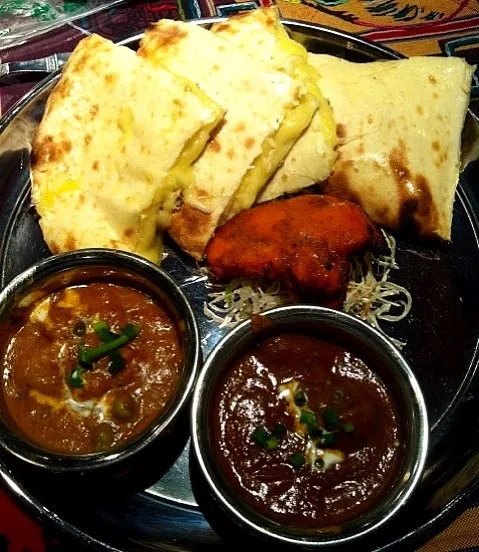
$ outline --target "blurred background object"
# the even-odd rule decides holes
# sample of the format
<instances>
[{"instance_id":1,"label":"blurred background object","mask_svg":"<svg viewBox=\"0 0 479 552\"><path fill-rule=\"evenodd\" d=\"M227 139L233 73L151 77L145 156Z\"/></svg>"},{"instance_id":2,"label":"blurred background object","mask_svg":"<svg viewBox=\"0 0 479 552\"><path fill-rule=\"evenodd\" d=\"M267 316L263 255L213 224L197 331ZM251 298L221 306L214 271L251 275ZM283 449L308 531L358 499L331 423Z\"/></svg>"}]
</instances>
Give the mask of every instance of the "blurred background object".
<instances>
[{"instance_id":1,"label":"blurred background object","mask_svg":"<svg viewBox=\"0 0 479 552\"><path fill-rule=\"evenodd\" d=\"M0 50L20 44L32 38L36 38L41 34L74 20L125 2L127 0L2 0L0 4Z\"/></svg>"}]
</instances>

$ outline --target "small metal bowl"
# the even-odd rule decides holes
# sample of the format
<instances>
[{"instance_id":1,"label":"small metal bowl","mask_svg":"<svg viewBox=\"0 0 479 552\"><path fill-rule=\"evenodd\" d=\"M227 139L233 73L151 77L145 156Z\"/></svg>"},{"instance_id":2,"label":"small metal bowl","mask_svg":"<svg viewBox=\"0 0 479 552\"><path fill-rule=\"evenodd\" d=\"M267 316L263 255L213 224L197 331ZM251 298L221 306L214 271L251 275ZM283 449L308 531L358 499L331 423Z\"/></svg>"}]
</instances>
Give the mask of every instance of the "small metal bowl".
<instances>
[{"instance_id":1,"label":"small metal bowl","mask_svg":"<svg viewBox=\"0 0 479 552\"><path fill-rule=\"evenodd\" d=\"M212 351L200 373L193 397L192 412L192 443L202 481L219 509L241 531L274 545L295 545L305 548L328 548L367 542L381 528L403 508L420 481L425 465L428 450L429 432L427 413L423 395L414 374L401 354L383 334L359 319L339 311L312 305L299 305L274 308L261 314L269 323L258 333L258 321L249 320L242 323L225 336ZM302 332L337 341L357 352L380 377L395 397L404 428L404 446L402 460L396 479L388 494L369 511L357 518L342 525L341 530L330 531L326 528L310 531L288 528L266 518L255 512L238 498L224 479L212 452L212 442L208 423L214 389L221 373L230 366L232 362L264 336L289 332Z\"/></svg>"},{"instance_id":2,"label":"small metal bowl","mask_svg":"<svg viewBox=\"0 0 479 552\"><path fill-rule=\"evenodd\" d=\"M142 290L165 305L177 323L183 351L183 365L176 393L154 420L143 432L110 451L85 454L62 454L46 450L26 439L11 420L3 401L3 390L0 396L0 446L6 451L26 463L52 473L66 472L70 474L83 473L105 473L103 469L110 468L110 473L119 468L124 471L126 463L144 452L160 438L170 436L191 395L201 359L201 353L198 327L192 310L186 297L176 282L159 267L140 257L126 252L104 249L86 249L50 257L35 264L11 281L0 294L0 326L8 324L9 318L22 301L27 301L74 284L80 284L93 281L112 281L126 285L131 285ZM5 367L0 365L0 375Z\"/></svg>"}]
</instances>

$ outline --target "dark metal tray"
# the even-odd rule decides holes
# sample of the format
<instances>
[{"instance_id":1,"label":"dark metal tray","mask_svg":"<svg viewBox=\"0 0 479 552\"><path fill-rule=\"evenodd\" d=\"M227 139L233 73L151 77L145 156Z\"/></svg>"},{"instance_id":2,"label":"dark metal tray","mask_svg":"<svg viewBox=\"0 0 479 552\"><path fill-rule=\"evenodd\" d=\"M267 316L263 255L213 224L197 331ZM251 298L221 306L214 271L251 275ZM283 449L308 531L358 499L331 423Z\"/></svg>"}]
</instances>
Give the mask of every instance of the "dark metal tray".
<instances>
[{"instance_id":1,"label":"dark metal tray","mask_svg":"<svg viewBox=\"0 0 479 552\"><path fill-rule=\"evenodd\" d=\"M386 329L393 336L408 342L403 351L410 362L424 391L431 424L431 444L426 472L419 489L405 512L379 535L368 550L412 549L445 526L467 496L479 487L478 469L479 465L479 378L477 371L479 356L479 223L477 215L479 211L479 165L476 161L462 173L455 201L451 244L442 247L398 241L397 261L401 267L392 278L408 288L414 297L412 311L405 320ZM173 461L162 461L162 450L145 465L130 472L127 485L119 482L115 494L111 495L111 486L98 482L81 496L74 489L53 480L44 481L34 472L19 465L9 458L0 455L0 475L13 494L36 514L69 536L83 550L203 550L206 546L221 549L230 547L215 519L215 512L203 496L190 457L187 423L175 447L179 452ZM42 115L46 98L58 77L58 72L41 83L6 115L0 123L0 288L35 261L49 255L30 202L30 146L33 133ZM328 28L287 20L285 24L296 39L313 52L329 53L357 62L401 57L388 49ZM208 292L208 283L196 266L172 247L168 247L163 267L180 281L196 312L199 321L204 356L208 353L223 332L203 315L203 304ZM136 49L140 37L136 36L122 43ZM211 19L200 22L207 25L222 19Z\"/></svg>"}]
</instances>

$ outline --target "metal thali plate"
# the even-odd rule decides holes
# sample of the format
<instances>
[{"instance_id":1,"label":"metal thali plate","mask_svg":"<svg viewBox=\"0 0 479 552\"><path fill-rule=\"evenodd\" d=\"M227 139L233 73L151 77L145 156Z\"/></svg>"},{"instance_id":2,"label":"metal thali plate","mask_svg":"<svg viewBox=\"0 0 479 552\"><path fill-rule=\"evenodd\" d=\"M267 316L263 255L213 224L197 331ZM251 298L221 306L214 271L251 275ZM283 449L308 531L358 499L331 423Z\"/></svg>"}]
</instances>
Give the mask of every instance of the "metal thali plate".
<instances>
[{"instance_id":1,"label":"metal thali plate","mask_svg":"<svg viewBox=\"0 0 479 552\"><path fill-rule=\"evenodd\" d=\"M410 362L424 392L431 425L431 445L426 472L418 491L404 513L381 533L368 550L389 550L415 547L446 525L463 502L479 485L479 423L477 366L479 354L479 220L479 164L475 161L462 173L455 201L451 244L439 246L398 241L397 261L400 267L391 279L407 288L413 296L413 307L407 319L385 328L392 337L407 341L403 353ZM37 515L71 538L83 550L199 550L207 546L228 550L228 542L212 529L214 513L203 496L190 455L188 433L178 437L178 453L174 462L165 466L158 457L129 475L131 485L114 490L100 482L86 493L76 495L54 480L45 482L35 473L0 454L0 474L11 491ZM13 277L36 261L51 254L43 241L35 212L30 203L30 145L50 90L59 77L55 74L43 81L0 121L0 288L4 287ZM359 62L399 58L399 54L380 46L329 28L287 20L285 24L294 38L305 45L309 51L335 55ZM224 332L203 314L203 305L210 290L205 276L194 263L169 245L162 267L179 281L190 300L198 318L205 357ZM140 37L136 36L122 43L136 49ZM219 18L199 22L205 26L223 19Z\"/></svg>"}]
</instances>

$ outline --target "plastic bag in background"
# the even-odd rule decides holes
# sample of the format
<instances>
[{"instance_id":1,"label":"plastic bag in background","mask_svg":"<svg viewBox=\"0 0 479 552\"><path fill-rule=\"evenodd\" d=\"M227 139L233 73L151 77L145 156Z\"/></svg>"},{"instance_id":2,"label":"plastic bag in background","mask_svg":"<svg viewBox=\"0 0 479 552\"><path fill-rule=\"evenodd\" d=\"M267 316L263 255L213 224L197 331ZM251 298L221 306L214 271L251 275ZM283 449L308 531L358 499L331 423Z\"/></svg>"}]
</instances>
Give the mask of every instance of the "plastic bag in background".
<instances>
[{"instance_id":1,"label":"plastic bag in background","mask_svg":"<svg viewBox=\"0 0 479 552\"><path fill-rule=\"evenodd\" d=\"M106 8L126 2L128 0L0 0L0 50L23 43L30 39L80 17L88 15Z\"/></svg>"}]
</instances>

